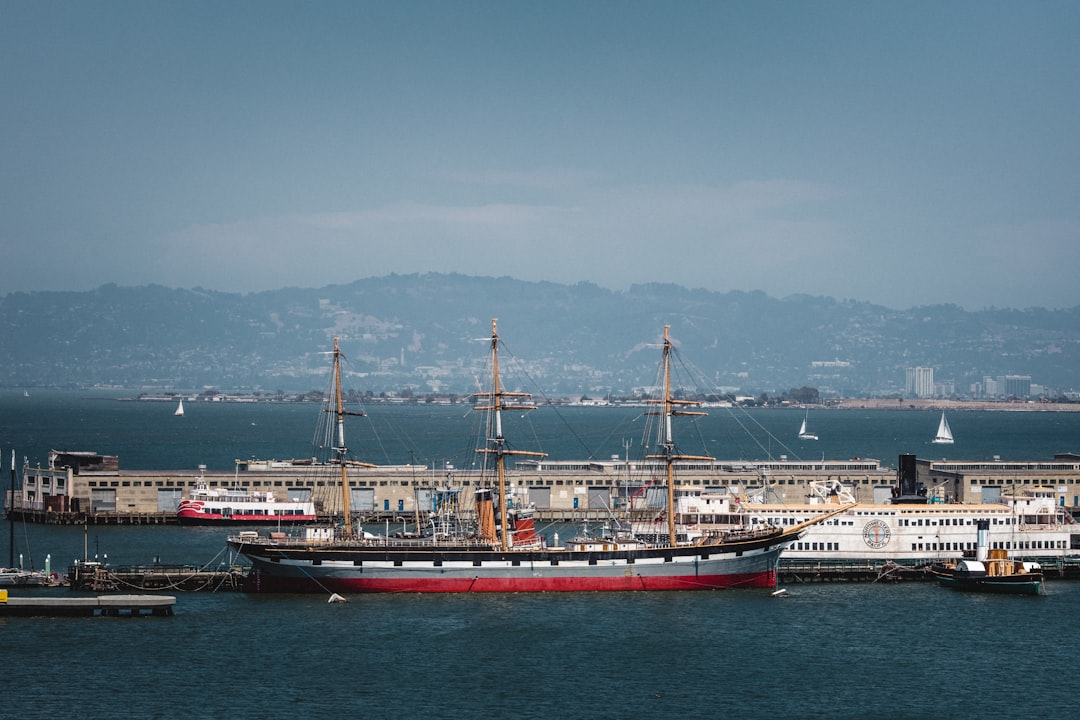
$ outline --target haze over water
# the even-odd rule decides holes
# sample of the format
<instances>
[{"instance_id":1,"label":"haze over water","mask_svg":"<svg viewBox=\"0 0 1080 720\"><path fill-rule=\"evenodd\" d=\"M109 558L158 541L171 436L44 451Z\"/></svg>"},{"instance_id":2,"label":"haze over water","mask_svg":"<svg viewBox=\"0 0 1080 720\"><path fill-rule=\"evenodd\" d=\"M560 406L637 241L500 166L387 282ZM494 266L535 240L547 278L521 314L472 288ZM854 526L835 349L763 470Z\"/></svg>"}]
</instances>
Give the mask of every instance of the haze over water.
<instances>
[{"instance_id":1,"label":"haze over water","mask_svg":"<svg viewBox=\"0 0 1080 720\"><path fill-rule=\"evenodd\" d=\"M241 593L179 594L174 618L0 619L0 632L11 661L0 682L6 712L12 717L51 717L76 711L88 718L252 718L279 717L456 718L477 712L525 718L728 717L773 719L779 714L805 718L867 717L912 718L1016 716L1021 705L1062 717L1074 707L1070 684L1053 679L1071 664L1078 633L1068 619L1080 614L1080 583L1050 580L1041 599L959 595L928 583L789 586L784 600L754 590L693 593L452 596L357 596L344 605L329 605L323 596L248 596ZM184 418L173 417L173 405L41 392L0 395L0 450L45 464L49 448L119 454L122 469L231 469L236 457L307 457L320 405L187 404ZM719 458L874 456L892 465L900 452L963 458L1043 459L1078 446L1080 413L951 413L956 446L930 446L938 414L912 411L810 411L811 426L823 438L815 443L796 439L802 410L729 411L714 408L708 418L680 426L684 446L704 445ZM155 526L91 527L16 526L16 551L39 569L48 553L58 572L76 557L108 555L110 563L192 563L212 566L230 562L223 529ZM374 405L350 433L353 450L373 462L454 463L458 468L471 461L474 414L465 409ZM522 449L539 447L558 459L601 458L639 450L642 409L563 408L507 418L506 434ZM744 429L759 423L773 432L775 439L754 440ZM0 562L7 563L10 534L0 532Z\"/></svg>"},{"instance_id":2,"label":"haze over water","mask_svg":"<svg viewBox=\"0 0 1080 720\"><path fill-rule=\"evenodd\" d=\"M118 456L122 470L193 470L201 464L218 471L232 470L236 459L284 459L313 457L316 428L324 410L315 403L186 403L184 417L174 417L171 403L117 400L114 396L38 391L27 397L12 391L0 392L0 451L46 465L49 450L89 451ZM939 419L938 411L904 410L810 410L809 422L819 441L802 441L796 436L805 411L798 409L707 408L708 417L681 420L675 426L676 440L687 453L703 451L721 460L826 459L874 458L891 467L902 453L967 460L1050 460L1056 452L1080 452L1080 413L951 411L948 416L956 441L951 447L931 444ZM483 417L467 405L447 406L372 404L363 408L367 416L348 420L346 443L357 458L378 464L471 467ZM641 455L646 408L543 407L528 414L505 413L504 433L514 448L543 451L555 460L603 459Z\"/></svg>"}]
</instances>

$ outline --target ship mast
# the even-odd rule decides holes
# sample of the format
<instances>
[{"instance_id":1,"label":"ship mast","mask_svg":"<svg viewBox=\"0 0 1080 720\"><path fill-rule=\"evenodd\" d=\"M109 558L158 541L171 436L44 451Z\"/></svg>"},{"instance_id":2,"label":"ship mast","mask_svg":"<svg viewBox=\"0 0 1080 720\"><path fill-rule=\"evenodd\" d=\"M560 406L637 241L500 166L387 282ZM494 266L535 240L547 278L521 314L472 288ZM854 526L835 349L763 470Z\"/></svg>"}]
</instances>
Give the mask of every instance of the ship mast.
<instances>
[{"instance_id":1,"label":"ship mast","mask_svg":"<svg viewBox=\"0 0 1080 720\"><path fill-rule=\"evenodd\" d=\"M491 324L492 329L491 342L493 377L492 391L487 393L476 393L475 398L484 400L485 404L474 407L473 409L490 412L494 425L493 437L488 438L487 447L477 450L478 453L493 454L496 460L497 478L497 488L499 499L499 515L501 527L500 538L501 551L509 550L509 534L507 510L507 493L505 473L505 457L509 455L544 457L547 453L507 449L502 429L501 411L505 410L516 411L529 411L537 408L530 402L531 394L524 392L505 392L500 387L498 352L499 339L496 328L497 318L493 318ZM523 398L515 403L508 403L505 398Z\"/></svg>"},{"instance_id":2,"label":"ship mast","mask_svg":"<svg viewBox=\"0 0 1080 720\"><path fill-rule=\"evenodd\" d=\"M334 337L333 354L333 377L332 400L335 404L334 410L327 409L327 412L334 412L336 419L336 444L333 448L336 462L340 464L340 484L342 496L342 507L345 537L351 537L353 533L351 522L350 503L350 491L347 470L349 463L358 466L371 467L375 466L365 463L351 463L347 460L348 450L345 442L344 421L345 416L364 416L362 412L345 411L342 392L340 361L342 354L339 348L339 339Z\"/></svg>"},{"instance_id":3,"label":"ship mast","mask_svg":"<svg viewBox=\"0 0 1080 720\"><path fill-rule=\"evenodd\" d=\"M663 360L664 388L662 398L648 401L652 403L663 404L663 410L646 413L652 415L662 415L664 419L663 431L664 435L660 454L645 456L651 459L664 459L666 467L667 491L667 517L669 544L673 546L677 543L675 508L675 485L674 466L676 461L685 460L711 461L716 459L710 456L697 456L677 454L672 432L672 418L676 416L706 416L705 412L680 409L689 406L699 406L701 402L688 400L677 400L672 397L671 376L671 354L673 347L669 337L669 325L664 325Z\"/></svg>"}]
</instances>

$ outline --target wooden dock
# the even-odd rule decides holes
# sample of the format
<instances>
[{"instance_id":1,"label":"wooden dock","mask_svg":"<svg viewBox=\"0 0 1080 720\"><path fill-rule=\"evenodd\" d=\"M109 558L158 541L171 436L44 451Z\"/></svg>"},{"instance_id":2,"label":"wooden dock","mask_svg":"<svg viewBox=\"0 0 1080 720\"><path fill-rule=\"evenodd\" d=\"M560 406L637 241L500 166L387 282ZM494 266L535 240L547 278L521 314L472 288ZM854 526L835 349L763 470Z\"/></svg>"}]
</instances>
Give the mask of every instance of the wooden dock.
<instances>
[{"instance_id":1,"label":"wooden dock","mask_svg":"<svg viewBox=\"0 0 1080 720\"><path fill-rule=\"evenodd\" d=\"M903 565L891 562L883 563L858 563L838 561L820 561L792 560L781 556L777 576L780 582L787 584L873 582L922 582L936 579L928 565ZM1047 580L1080 580L1080 559L1039 560Z\"/></svg>"},{"instance_id":2,"label":"wooden dock","mask_svg":"<svg viewBox=\"0 0 1080 720\"><path fill-rule=\"evenodd\" d=\"M193 565L160 565L112 566L93 563L71 565L67 572L68 586L74 591L104 592L159 591L202 592L241 591L247 568L235 567L222 567L212 570Z\"/></svg>"},{"instance_id":3,"label":"wooden dock","mask_svg":"<svg viewBox=\"0 0 1080 720\"><path fill-rule=\"evenodd\" d=\"M80 616L84 617L101 616L109 617L172 616L175 597L156 595L116 595L95 597L63 598L42 596L26 597L10 597L0 591L0 617L11 616Z\"/></svg>"},{"instance_id":4,"label":"wooden dock","mask_svg":"<svg viewBox=\"0 0 1080 720\"><path fill-rule=\"evenodd\" d=\"M787 584L873 582L925 581L933 579L926 566L911 566L892 563L877 563L865 562L861 563L798 561L789 560L781 557L778 572L779 582Z\"/></svg>"}]
</instances>

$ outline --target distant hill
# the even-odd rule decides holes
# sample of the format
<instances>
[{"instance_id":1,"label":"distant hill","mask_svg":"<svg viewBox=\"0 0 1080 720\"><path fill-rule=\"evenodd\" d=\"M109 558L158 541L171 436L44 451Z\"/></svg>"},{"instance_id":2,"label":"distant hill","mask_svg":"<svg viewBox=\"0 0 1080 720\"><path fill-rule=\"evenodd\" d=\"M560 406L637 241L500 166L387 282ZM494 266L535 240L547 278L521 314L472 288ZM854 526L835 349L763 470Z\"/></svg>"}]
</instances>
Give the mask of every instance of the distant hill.
<instances>
[{"instance_id":1,"label":"distant hill","mask_svg":"<svg viewBox=\"0 0 1080 720\"><path fill-rule=\"evenodd\" d=\"M289 288L245 295L194 289L104 286L89 292L14 292L0 300L0 387L65 387L116 386L131 389L197 390L208 387L229 391L294 392L324 388L331 339L338 336L349 359L350 386L373 391L472 392L493 316L499 318L500 335L548 395L625 393L654 381L662 325L667 324L680 351L715 386L755 395L809 386L827 396L902 393L906 367L933 366L937 380L951 380L961 396L984 377L1020 373L1058 393L1080 388L1080 308L969 311L947 305L895 310L860 302L808 296L773 298L759 292L712 292L665 284L637 285L622 293L587 283L572 285L447 274L389 275L315 289Z\"/></svg>"}]
</instances>

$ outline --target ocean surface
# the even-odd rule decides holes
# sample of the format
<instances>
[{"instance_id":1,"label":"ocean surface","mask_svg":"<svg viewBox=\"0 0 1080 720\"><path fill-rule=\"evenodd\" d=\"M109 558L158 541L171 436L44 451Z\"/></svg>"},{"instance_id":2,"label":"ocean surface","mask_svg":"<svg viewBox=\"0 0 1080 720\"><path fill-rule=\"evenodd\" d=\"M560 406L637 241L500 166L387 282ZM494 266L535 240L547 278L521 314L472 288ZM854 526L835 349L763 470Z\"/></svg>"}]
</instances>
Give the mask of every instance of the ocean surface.
<instances>
[{"instance_id":1,"label":"ocean surface","mask_svg":"<svg viewBox=\"0 0 1080 720\"><path fill-rule=\"evenodd\" d=\"M172 618L0 618L0 642L5 660L0 687L5 717L193 718L455 718L472 715L511 718L959 718L1075 715L1080 582L1050 581L1039 598L965 595L924 583L791 585L783 599L761 590L692 593L441 596L353 596L348 604L329 604L323 596L250 596L239 593L179 593ZM0 486L7 489L11 449L34 464L47 462L49 448L118 454L122 469L232 468L236 458L310 457L320 409L317 405L185 403L186 415L177 419L170 404L116 400L110 396L0 392ZM874 457L893 467L899 454L965 459L1048 460L1055 452L1080 451L1080 413L950 412L955 446L931 445L939 413L897 410L810 411L810 423L820 442L797 440L802 410L712 411L679 434L684 451L706 450L721 459ZM8 564L11 533L23 565L60 571L85 553L117 564L154 562L212 565L231 562L222 529L163 526L78 528L17 524L0 532L0 564ZM370 462L468 466L472 461L477 417L466 409L372 406L348 437L353 452ZM514 446L568 459L640 453L643 409L566 408L506 419Z\"/></svg>"}]
</instances>

